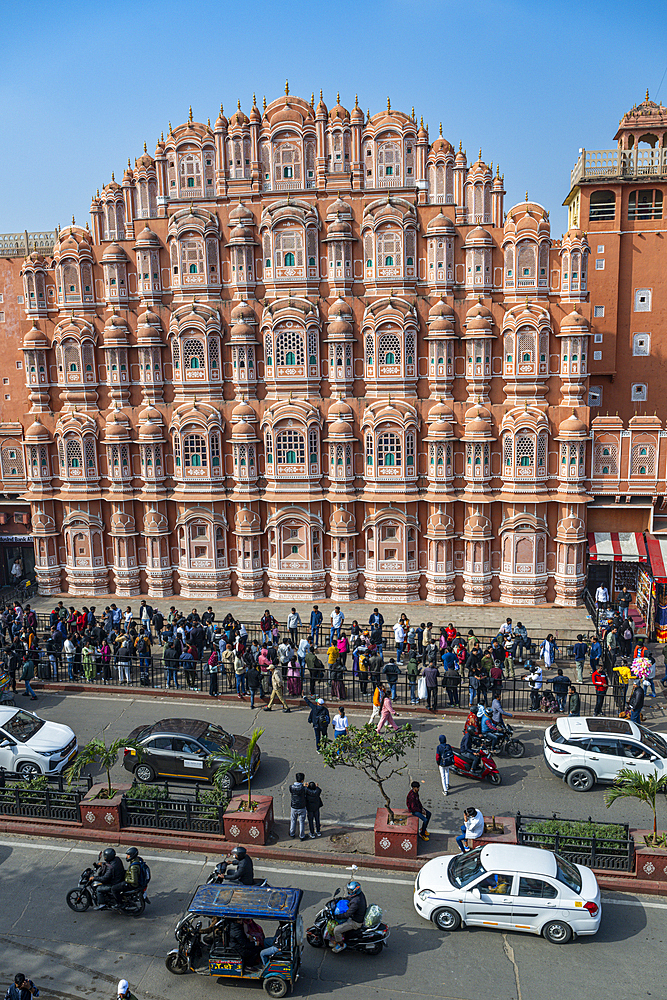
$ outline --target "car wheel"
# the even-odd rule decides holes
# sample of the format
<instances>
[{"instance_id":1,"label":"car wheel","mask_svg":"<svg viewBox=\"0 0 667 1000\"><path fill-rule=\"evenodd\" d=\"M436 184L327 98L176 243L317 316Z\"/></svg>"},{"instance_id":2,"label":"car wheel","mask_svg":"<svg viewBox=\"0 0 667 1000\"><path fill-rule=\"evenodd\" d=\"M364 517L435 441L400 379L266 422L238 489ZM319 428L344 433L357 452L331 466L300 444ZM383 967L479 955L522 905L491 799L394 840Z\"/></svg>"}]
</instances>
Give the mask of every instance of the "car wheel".
<instances>
[{"instance_id":1,"label":"car wheel","mask_svg":"<svg viewBox=\"0 0 667 1000\"><path fill-rule=\"evenodd\" d=\"M461 916L456 910L448 908L440 908L434 912L431 918L434 924L441 930L451 932L455 931L461 926Z\"/></svg>"},{"instance_id":2,"label":"car wheel","mask_svg":"<svg viewBox=\"0 0 667 1000\"><path fill-rule=\"evenodd\" d=\"M231 791L234 787L235 783L233 774L228 772L221 775L217 782L217 786L224 791Z\"/></svg>"},{"instance_id":3,"label":"car wheel","mask_svg":"<svg viewBox=\"0 0 667 1000\"><path fill-rule=\"evenodd\" d=\"M264 982L264 988L268 995L272 997L281 998L286 996L288 989L288 985L286 981L276 976L269 976Z\"/></svg>"},{"instance_id":4,"label":"car wheel","mask_svg":"<svg viewBox=\"0 0 667 1000\"><path fill-rule=\"evenodd\" d=\"M156 774L153 768L149 765L145 763L138 763L133 772L138 781L145 783L153 782L156 778Z\"/></svg>"},{"instance_id":5,"label":"car wheel","mask_svg":"<svg viewBox=\"0 0 667 1000\"><path fill-rule=\"evenodd\" d=\"M24 761L19 764L17 768L17 772L24 780L29 781L33 780L42 774L38 765L29 761Z\"/></svg>"},{"instance_id":6,"label":"car wheel","mask_svg":"<svg viewBox=\"0 0 667 1000\"><path fill-rule=\"evenodd\" d=\"M561 921L552 921L543 928L542 935L550 942L556 944L566 944L572 939L573 933L571 927L567 924Z\"/></svg>"},{"instance_id":7,"label":"car wheel","mask_svg":"<svg viewBox=\"0 0 667 1000\"><path fill-rule=\"evenodd\" d=\"M513 758L519 758L524 756L525 752L525 747L522 741L514 739L508 743L507 747L508 755Z\"/></svg>"},{"instance_id":8,"label":"car wheel","mask_svg":"<svg viewBox=\"0 0 667 1000\"><path fill-rule=\"evenodd\" d=\"M595 782L595 775L588 769L580 767L571 770L566 777L566 781L571 788L579 792L587 792L592 788Z\"/></svg>"}]
</instances>

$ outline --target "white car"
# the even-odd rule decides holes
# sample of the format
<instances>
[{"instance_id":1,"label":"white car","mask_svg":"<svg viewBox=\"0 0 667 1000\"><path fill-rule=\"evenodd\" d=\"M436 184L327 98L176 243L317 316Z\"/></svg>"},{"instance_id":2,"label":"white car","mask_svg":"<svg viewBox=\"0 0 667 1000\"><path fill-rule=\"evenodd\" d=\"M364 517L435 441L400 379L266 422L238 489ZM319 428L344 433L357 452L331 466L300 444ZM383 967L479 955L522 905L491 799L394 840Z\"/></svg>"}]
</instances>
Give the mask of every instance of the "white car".
<instances>
[{"instance_id":1,"label":"white car","mask_svg":"<svg viewBox=\"0 0 667 1000\"><path fill-rule=\"evenodd\" d=\"M5 707L0 707L0 769L13 772L17 772L26 778L59 773L71 762L78 749L76 736L68 726L44 720L30 712L20 709Z\"/></svg>"},{"instance_id":2,"label":"white car","mask_svg":"<svg viewBox=\"0 0 667 1000\"><path fill-rule=\"evenodd\" d=\"M574 790L582 792L590 790L596 782L606 783L613 782L621 768L630 768L649 777L657 773L659 777L667 773L667 744L663 737L629 720L617 718L561 717L544 733L544 756L551 771L567 782Z\"/></svg>"},{"instance_id":3,"label":"white car","mask_svg":"<svg viewBox=\"0 0 667 1000\"><path fill-rule=\"evenodd\" d=\"M456 931L462 924L528 932L543 936L552 943L565 944L575 935L593 935L598 931L601 918L600 890L592 869L574 864L547 850L507 844L492 844L458 855L448 855L429 861L421 868L415 883L414 904L418 913L444 931Z\"/></svg>"}]
</instances>

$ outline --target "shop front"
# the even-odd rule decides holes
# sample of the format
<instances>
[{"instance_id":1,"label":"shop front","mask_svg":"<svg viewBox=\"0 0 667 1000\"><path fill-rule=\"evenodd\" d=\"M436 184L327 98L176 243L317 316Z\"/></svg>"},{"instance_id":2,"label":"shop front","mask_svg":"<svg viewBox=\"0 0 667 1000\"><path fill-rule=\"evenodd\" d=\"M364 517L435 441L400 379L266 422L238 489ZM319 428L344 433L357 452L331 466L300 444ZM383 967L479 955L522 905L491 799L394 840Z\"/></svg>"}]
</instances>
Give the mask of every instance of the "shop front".
<instances>
[{"instance_id":1,"label":"shop front","mask_svg":"<svg viewBox=\"0 0 667 1000\"><path fill-rule=\"evenodd\" d=\"M647 634L650 641L667 642L667 540L646 534L646 545L648 556L648 563L641 568L636 603L647 623Z\"/></svg>"},{"instance_id":2,"label":"shop front","mask_svg":"<svg viewBox=\"0 0 667 1000\"><path fill-rule=\"evenodd\" d=\"M31 535L0 535L0 586L15 586L19 581L29 578L34 580L34 570L35 562L33 540ZM12 574L12 569L17 561L22 572L20 576Z\"/></svg>"},{"instance_id":3,"label":"shop front","mask_svg":"<svg viewBox=\"0 0 667 1000\"><path fill-rule=\"evenodd\" d=\"M596 532L588 534L589 557L587 583L587 588L593 597L600 584L607 587L612 605L617 605L618 597L625 585L635 596L639 587L640 570L647 562L646 546L642 532Z\"/></svg>"}]
</instances>

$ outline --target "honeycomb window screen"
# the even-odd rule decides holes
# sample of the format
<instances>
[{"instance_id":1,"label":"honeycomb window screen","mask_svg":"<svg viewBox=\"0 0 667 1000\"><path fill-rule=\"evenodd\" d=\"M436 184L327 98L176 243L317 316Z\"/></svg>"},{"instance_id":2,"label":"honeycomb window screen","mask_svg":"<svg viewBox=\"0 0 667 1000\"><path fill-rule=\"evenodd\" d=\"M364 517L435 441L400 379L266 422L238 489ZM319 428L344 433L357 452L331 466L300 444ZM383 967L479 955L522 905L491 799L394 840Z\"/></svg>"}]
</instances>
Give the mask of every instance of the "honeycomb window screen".
<instances>
[{"instance_id":1,"label":"honeycomb window screen","mask_svg":"<svg viewBox=\"0 0 667 1000\"><path fill-rule=\"evenodd\" d=\"M653 475L655 467L655 447L650 444L637 444L632 449L632 475Z\"/></svg>"},{"instance_id":2,"label":"honeycomb window screen","mask_svg":"<svg viewBox=\"0 0 667 1000\"><path fill-rule=\"evenodd\" d=\"M22 452L19 446L15 444L8 444L1 449L1 456L3 477L8 477L21 478L24 474L24 465Z\"/></svg>"},{"instance_id":3,"label":"honeycomb window screen","mask_svg":"<svg viewBox=\"0 0 667 1000\"><path fill-rule=\"evenodd\" d=\"M77 345L72 342L66 342L63 346L63 355L65 370L70 373L76 373L80 371L80 354L78 345Z\"/></svg>"},{"instance_id":4,"label":"honeycomb window screen","mask_svg":"<svg viewBox=\"0 0 667 1000\"><path fill-rule=\"evenodd\" d=\"M303 241L303 237L302 233L295 230L280 232L275 234L275 243L276 263L278 267L283 266L284 257L287 253L291 253L294 257L294 266L301 268L304 264Z\"/></svg>"},{"instance_id":5,"label":"honeycomb window screen","mask_svg":"<svg viewBox=\"0 0 667 1000\"><path fill-rule=\"evenodd\" d=\"M535 335L532 333L521 333L517 339L517 345L518 361L521 363L527 363L534 364L535 360Z\"/></svg>"},{"instance_id":6,"label":"honeycomb window screen","mask_svg":"<svg viewBox=\"0 0 667 1000\"><path fill-rule=\"evenodd\" d=\"M183 351L184 369L203 369L205 365L205 354L204 345L201 340L189 339L184 342Z\"/></svg>"},{"instance_id":7,"label":"honeycomb window screen","mask_svg":"<svg viewBox=\"0 0 667 1000\"><path fill-rule=\"evenodd\" d=\"M181 250L182 272L185 274L204 274L204 251L202 241L196 240L185 240L181 245Z\"/></svg>"},{"instance_id":8,"label":"honeycomb window screen","mask_svg":"<svg viewBox=\"0 0 667 1000\"><path fill-rule=\"evenodd\" d=\"M516 465L519 467L529 467L533 466L534 460L534 442L532 437L525 435L519 435L516 440Z\"/></svg>"},{"instance_id":9,"label":"honeycomb window screen","mask_svg":"<svg viewBox=\"0 0 667 1000\"><path fill-rule=\"evenodd\" d=\"M305 464L305 439L303 435L293 430L285 430L278 435L276 441L276 456L278 465Z\"/></svg>"},{"instance_id":10,"label":"honeycomb window screen","mask_svg":"<svg viewBox=\"0 0 667 1000\"><path fill-rule=\"evenodd\" d=\"M517 267L519 280L527 281L528 280L534 281L536 273L536 267L537 247L531 243L521 242L518 246L518 255Z\"/></svg>"},{"instance_id":11,"label":"honeycomb window screen","mask_svg":"<svg viewBox=\"0 0 667 1000\"><path fill-rule=\"evenodd\" d=\"M270 333L266 333L264 342L265 352L265 361L267 366L273 366L273 357L272 338Z\"/></svg>"},{"instance_id":12,"label":"honeycomb window screen","mask_svg":"<svg viewBox=\"0 0 667 1000\"><path fill-rule=\"evenodd\" d=\"M94 348L92 342L87 341L82 344L82 360L84 373L90 374L94 372Z\"/></svg>"},{"instance_id":13,"label":"honeycomb window screen","mask_svg":"<svg viewBox=\"0 0 667 1000\"><path fill-rule=\"evenodd\" d=\"M85 463L86 467L86 473L93 476L96 472L97 460L97 454L95 442L92 437L88 436L84 440Z\"/></svg>"},{"instance_id":14,"label":"honeycomb window screen","mask_svg":"<svg viewBox=\"0 0 667 1000\"><path fill-rule=\"evenodd\" d=\"M210 371L218 370L220 366L220 350L218 337L214 336L208 340L208 351L209 367Z\"/></svg>"},{"instance_id":15,"label":"honeycomb window screen","mask_svg":"<svg viewBox=\"0 0 667 1000\"><path fill-rule=\"evenodd\" d=\"M594 318L603 318L605 315L605 305L598 305L594 307Z\"/></svg>"},{"instance_id":16,"label":"honeycomb window screen","mask_svg":"<svg viewBox=\"0 0 667 1000\"><path fill-rule=\"evenodd\" d=\"M396 177L400 176L400 163L401 155L400 144L393 142L386 142L380 144L378 148L378 155L377 159L379 172L380 177L387 176L392 176Z\"/></svg>"},{"instance_id":17,"label":"honeycomb window screen","mask_svg":"<svg viewBox=\"0 0 667 1000\"><path fill-rule=\"evenodd\" d=\"M305 357L304 344L304 339L302 334L296 330L282 330L276 336L276 362L279 366L292 365L303 365Z\"/></svg>"},{"instance_id":18,"label":"honeycomb window screen","mask_svg":"<svg viewBox=\"0 0 667 1000\"><path fill-rule=\"evenodd\" d=\"M82 466L82 451L80 441L73 439L71 439L66 442L66 447L67 465L68 469L80 469Z\"/></svg>"},{"instance_id":19,"label":"honeycomb window screen","mask_svg":"<svg viewBox=\"0 0 667 1000\"><path fill-rule=\"evenodd\" d=\"M406 364L413 365L416 363L416 344L415 335L412 333L408 333L405 338L406 360Z\"/></svg>"},{"instance_id":20,"label":"honeycomb window screen","mask_svg":"<svg viewBox=\"0 0 667 1000\"><path fill-rule=\"evenodd\" d=\"M634 312L650 312L652 308L652 289L648 288L637 288L634 293Z\"/></svg>"},{"instance_id":21,"label":"honeycomb window screen","mask_svg":"<svg viewBox=\"0 0 667 1000\"><path fill-rule=\"evenodd\" d=\"M366 364L372 366L374 363L374 340L373 335L369 333L366 335L365 342L365 348Z\"/></svg>"},{"instance_id":22,"label":"honeycomb window screen","mask_svg":"<svg viewBox=\"0 0 667 1000\"><path fill-rule=\"evenodd\" d=\"M401 234L395 230L388 230L377 235L377 250L379 265L380 267L393 266L400 266L401 262L401 246L402 248Z\"/></svg>"},{"instance_id":23,"label":"honeycomb window screen","mask_svg":"<svg viewBox=\"0 0 667 1000\"><path fill-rule=\"evenodd\" d=\"M512 435L505 435L503 453L505 466L511 469L512 465L513 441Z\"/></svg>"},{"instance_id":24,"label":"honeycomb window screen","mask_svg":"<svg viewBox=\"0 0 667 1000\"><path fill-rule=\"evenodd\" d=\"M401 440L399 436L390 432L382 434L378 439L377 446L377 458L379 467L389 467L393 466L400 467L402 464L402 457Z\"/></svg>"},{"instance_id":25,"label":"honeycomb window screen","mask_svg":"<svg viewBox=\"0 0 667 1000\"><path fill-rule=\"evenodd\" d=\"M173 439L174 445L174 461L177 468L181 468L181 452L180 437L176 432Z\"/></svg>"},{"instance_id":26,"label":"honeycomb window screen","mask_svg":"<svg viewBox=\"0 0 667 1000\"><path fill-rule=\"evenodd\" d=\"M180 366L180 345L177 337L174 337L171 342L172 350L172 358L174 370L179 370Z\"/></svg>"},{"instance_id":27,"label":"honeycomb window screen","mask_svg":"<svg viewBox=\"0 0 667 1000\"><path fill-rule=\"evenodd\" d=\"M410 469L411 472L414 472L415 462L415 437L413 433L409 432L406 435L406 467Z\"/></svg>"},{"instance_id":28,"label":"honeycomb window screen","mask_svg":"<svg viewBox=\"0 0 667 1000\"><path fill-rule=\"evenodd\" d=\"M191 154L187 154L180 159L180 171L181 187L199 188L201 185L201 162L199 157Z\"/></svg>"},{"instance_id":29,"label":"honeycomb window screen","mask_svg":"<svg viewBox=\"0 0 667 1000\"><path fill-rule=\"evenodd\" d=\"M373 240L371 232L367 232L364 236L364 256L367 268L372 268L373 264Z\"/></svg>"},{"instance_id":30,"label":"honeycomb window screen","mask_svg":"<svg viewBox=\"0 0 667 1000\"><path fill-rule=\"evenodd\" d=\"M317 431L313 429L309 433L309 463L311 471L317 473L319 462L319 448Z\"/></svg>"},{"instance_id":31,"label":"honeycomb window screen","mask_svg":"<svg viewBox=\"0 0 667 1000\"><path fill-rule=\"evenodd\" d=\"M647 399L647 385L642 383L634 383L631 388L631 400L639 402L646 401Z\"/></svg>"},{"instance_id":32,"label":"honeycomb window screen","mask_svg":"<svg viewBox=\"0 0 667 1000\"><path fill-rule=\"evenodd\" d=\"M214 468L220 468L220 437L218 433L212 433L210 439L210 444L211 466Z\"/></svg>"},{"instance_id":33,"label":"honeycomb window screen","mask_svg":"<svg viewBox=\"0 0 667 1000\"><path fill-rule=\"evenodd\" d=\"M311 328L308 332L307 336L308 344L308 361L309 365L317 365L318 359L319 334L316 329Z\"/></svg>"},{"instance_id":34,"label":"honeycomb window screen","mask_svg":"<svg viewBox=\"0 0 667 1000\"><path fill-rule=\"evenodd\" d=\"M273 465L273 447L272 436L271 431L267 430L265 434L265 448L267 464Z\"/></svg>"},{"instance_id":35,"label":"honeycomb window screen","mask_svg":"<svg viewBox=\"0 0 667 1000\"><path fill-rule=\"evenodd\" d=\"M208 458L206 437L198 434L187 434L183 440L183 456L185 468L201 467L208 468Z\"/></svg>"},{"instance_id":36,"label":"honeycomb window screen","mask_svg":"<svg viewBox=\"0 0 667 1000\"><path fill-rule=\"evenodd\" d=\"M401 351L400 342L398 336L394 334L386 334L381 336L379 341L378 356L379 364L400 364L401 358Z\"/></svg>"},{"instance_id":37,"label":"honeycomb window screen","mask_svg":"<svg viewBox=\"0 0 667 1000\"><path fill-rule=\"evenodd\" d=\"M651 337L650 333L634 333L632 341L632 350L633 356L648 356L650 353L650 341Z\"/></svg>"}]
</instances>

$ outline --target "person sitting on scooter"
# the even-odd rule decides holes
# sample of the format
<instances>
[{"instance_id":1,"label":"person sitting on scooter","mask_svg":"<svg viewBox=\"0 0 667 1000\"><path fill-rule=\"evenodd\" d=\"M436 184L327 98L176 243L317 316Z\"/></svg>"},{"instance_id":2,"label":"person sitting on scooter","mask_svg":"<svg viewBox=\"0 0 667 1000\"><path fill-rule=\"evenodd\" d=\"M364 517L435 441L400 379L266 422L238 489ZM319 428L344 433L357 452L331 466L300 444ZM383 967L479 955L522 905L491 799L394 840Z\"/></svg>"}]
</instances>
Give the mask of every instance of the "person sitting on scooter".
<instances>
[{"instance_id":1,"label":"person sitting on scooter","mask_svg":"<svg viewBox=\"0 0 667 1000\"><path fill-rule=\"evenodd\" d=\"M470 769L471 773L477 773L481 772L483 768L480 750L473 747L473 742L474 738L477 734L472 730L468 730L464 735L460 744L460 750L465 754L470 754L472 758Z\"/></svg>"},{"instance_id":2,"label":"person sitting on scooter","mask_svg":"<svg viewBox=\"0 0 667 1000\"><path fill-rule=\"evenodd\" d=\"M103 861L97 872L92 876L90 881L98 883L95 888L95 909L107 909L110 888L123 881L125 877L125 871L121 861L117 856L115 850L109 847L103 851L102 856Z\"/></svg>"},{"instance_id":3,"label":"person sitting on scooter","mask_svg":"<svg viewBox=\"0 0 667 1000\"><path fill-rule=\"evenodd\" d=\"M253 867L253 863L245 847L237 846L231 851L231 858L235 860L236 864L227 868L224 877L225 881L230 881L237 882L244 885L252 886L254 876Z\"/></svg>"},{"instance_id":4,"label":"person sitting on scooter","mask_svg":"<svg viewBox=\"0 0 667 1000\"><path fill-rule=\"evenodd\" d=\"M124 880L112 885L111 890L115 900L116 905L120 907L122 904L122 897L125 893L140 888L141 884L141 861L137 847L130 847L126 853L126 861L128 865Z\"/></svg>"},{"instance_id":5,"label":"person sitting on scooter","mask_svg":"<svg viewBox=\"0 0 667 1000\"><path fill-rule=\"evenodd\" d=\"M493 722L491 709L486 708L481 719L481 725L482 735L490 741L492 750L496 748L500 737L500 733L498 728Z\"/></svg>"},{"instance_id":6,"label":"person sitting on scooter","mask_svg":"<svg viewBox=\"0 0 667 1000\"><path fill-rule=\"evenodd\" d=\"M347 895L344 899L348 902L348 910L347 919L334 927L334 942L333 949L334 953L338 953L346 947L343 938L346 931L359 929L363 923L367 908L366 898L358 881L353 880L346 885Z\"/></svg>"}]
</instances>

